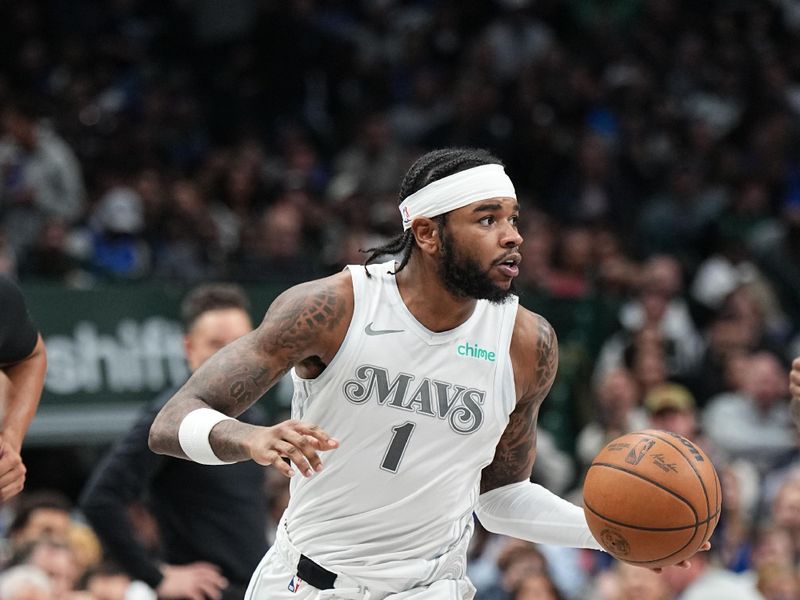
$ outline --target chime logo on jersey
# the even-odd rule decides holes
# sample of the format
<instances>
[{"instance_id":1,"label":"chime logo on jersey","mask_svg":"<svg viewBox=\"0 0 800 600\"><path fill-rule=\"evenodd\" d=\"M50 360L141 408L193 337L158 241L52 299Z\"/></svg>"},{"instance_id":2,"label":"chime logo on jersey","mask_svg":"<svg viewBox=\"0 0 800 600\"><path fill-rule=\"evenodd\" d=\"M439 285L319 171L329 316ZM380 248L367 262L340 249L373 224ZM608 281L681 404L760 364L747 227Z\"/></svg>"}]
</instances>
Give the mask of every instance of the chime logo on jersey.
<instances>
[{"instance_id":1,"label":"chime logo on jersey","mask_svg":"<svg viewBox=\"0 0 800 600\"><path fill-rule=\"evenodd\" d=\"M297 593L299 591L302 580L297 576L293 576L288 585L288 590L293 593Z\"/></svg>"},{"instance_id":2,"label":"chime logo on jersey","mask_svg":"<svg viewBox=\"0 0 800 600\"><path fill-rule=\"evenodd\" d=\"M432 379L425 377L412 386L415 376L407 373L401 373L391 380L387 369L371 365L363 365L356 368L354 378L344 382L343 389L344 396L351 402L358 405L363 404L374 398L379 405L385 405L397 409L447 421L453 431L460 434L471 434L480 428L484 419L482 406L485 400L486 391Z\"/></svg>"}]
</instances>

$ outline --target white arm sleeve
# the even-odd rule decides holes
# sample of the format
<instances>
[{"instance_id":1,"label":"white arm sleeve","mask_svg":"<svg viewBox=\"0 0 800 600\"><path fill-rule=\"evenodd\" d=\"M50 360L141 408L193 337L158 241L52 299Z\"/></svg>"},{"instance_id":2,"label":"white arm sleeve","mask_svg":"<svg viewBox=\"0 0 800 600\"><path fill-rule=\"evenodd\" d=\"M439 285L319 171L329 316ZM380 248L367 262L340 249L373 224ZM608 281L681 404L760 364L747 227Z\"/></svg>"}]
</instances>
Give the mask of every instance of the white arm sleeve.
<instances>
[{"instance_id":1,"label":"white arm sleeve","mask_svg":"<svg viewBox=\"0 0 800 600\"><path fill-rule=\"evenodd\" d=\"M488 531L539 543L562 546L603 550L591 534L584 515L583 509L557 496L542 486L528 482L520 482L501 487L479 495L476 511L479 520Z\"/></svg>"}]
</instances>

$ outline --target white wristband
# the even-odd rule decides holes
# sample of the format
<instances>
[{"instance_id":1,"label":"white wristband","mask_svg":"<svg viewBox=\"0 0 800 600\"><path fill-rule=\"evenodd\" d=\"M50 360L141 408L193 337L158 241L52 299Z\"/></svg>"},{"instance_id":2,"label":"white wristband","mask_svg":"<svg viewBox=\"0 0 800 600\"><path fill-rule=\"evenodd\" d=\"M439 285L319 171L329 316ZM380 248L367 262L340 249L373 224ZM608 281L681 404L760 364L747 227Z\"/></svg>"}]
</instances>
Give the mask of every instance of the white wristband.
<instances>
[{"instance_id":1,"label":"white wristband","mask_svg":"<svg viewBox=\"0 0 800 600\"><path fill-rule=\"evenodd\" d=\"M528 482L520 482L501 487L480 495L475 511L482 525L491 532L539 543L580 548L602 549L590 532L583 510L579 507L557 496L542 486Z\"/></svg>"},{"instance_id":2,"label":"white wristband","mask_svg":"<svg viewBox=\"0 0 800 600\"><path fill-rule=\"evenodd\" d=\"M225 414L209 408L199 408L189 413L182 419L178 433L179 443L183 451L190 460L204 465L217 465L232 464L218 458L214 453L209 441L210 432L215 425L224 420L235 420Z\"/></svg>"}]
</instances>

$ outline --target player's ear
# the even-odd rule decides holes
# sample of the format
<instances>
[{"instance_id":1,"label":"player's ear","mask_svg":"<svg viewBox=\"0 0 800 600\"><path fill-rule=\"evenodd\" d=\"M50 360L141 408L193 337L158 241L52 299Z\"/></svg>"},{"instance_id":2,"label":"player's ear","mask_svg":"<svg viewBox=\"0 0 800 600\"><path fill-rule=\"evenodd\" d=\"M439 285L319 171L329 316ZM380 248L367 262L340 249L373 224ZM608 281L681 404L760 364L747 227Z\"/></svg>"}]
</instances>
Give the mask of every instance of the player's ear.
<instances>
[{"instance_id":1,"label":"player's ear","mask_svg":"<svg viewBox=\"0 0 800 600\"><path fill-rule=\"evenodd\" d=\"M417 244L424 253L433 254L438 254L441 242L437 222L431 219L424 217L418 217L413 222L411 228L416 240Z\"/></svg>"}]
</instances>

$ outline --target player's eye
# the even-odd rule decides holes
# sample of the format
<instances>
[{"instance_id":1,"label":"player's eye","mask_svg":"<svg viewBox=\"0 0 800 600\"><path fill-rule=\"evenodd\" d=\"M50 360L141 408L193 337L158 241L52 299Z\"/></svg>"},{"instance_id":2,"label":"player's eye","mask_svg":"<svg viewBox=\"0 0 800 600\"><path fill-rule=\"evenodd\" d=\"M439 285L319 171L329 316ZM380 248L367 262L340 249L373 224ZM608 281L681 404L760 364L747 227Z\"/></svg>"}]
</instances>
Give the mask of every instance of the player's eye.
<instances>
[{"instance_id":1,"label":"player's eye","mask_svg":"<svg viewBox=\"0 0 800 600\"><path fill-rule=\"evenodd\" d=\"M494 217L490 215L480 219L479 222L481 225L488 226L494 223L495 221Z\"/></svg>"},{"instance_id":2,"label":"player's eye","mask_svg":"<svg viewBox=\"0 0 800 600\"><path fill-rule=\"evenodd\" d=\"M519 216L517 215L513 215L515 216L510 217L509 221L514 227L518 226L519 218Z\"/></svg>"}]
</instances>

